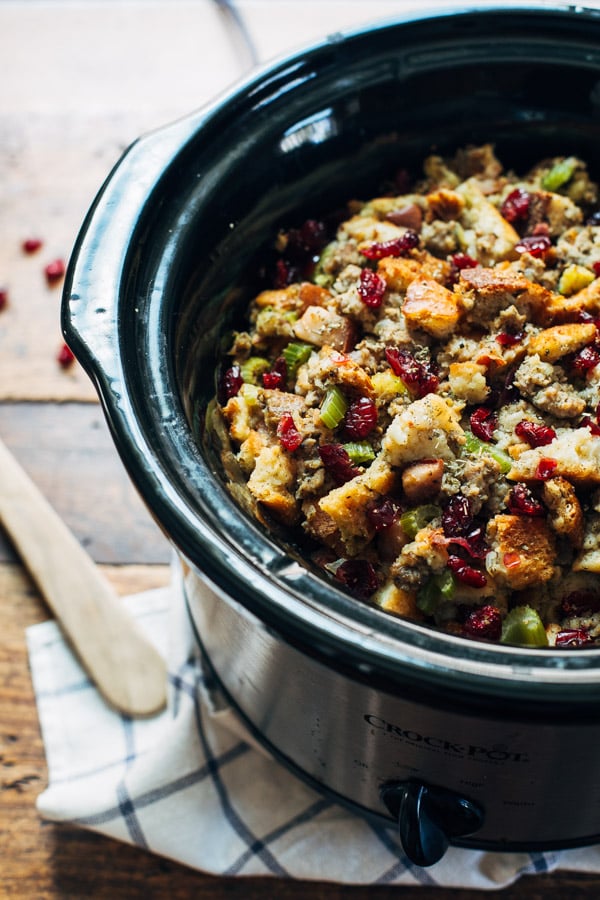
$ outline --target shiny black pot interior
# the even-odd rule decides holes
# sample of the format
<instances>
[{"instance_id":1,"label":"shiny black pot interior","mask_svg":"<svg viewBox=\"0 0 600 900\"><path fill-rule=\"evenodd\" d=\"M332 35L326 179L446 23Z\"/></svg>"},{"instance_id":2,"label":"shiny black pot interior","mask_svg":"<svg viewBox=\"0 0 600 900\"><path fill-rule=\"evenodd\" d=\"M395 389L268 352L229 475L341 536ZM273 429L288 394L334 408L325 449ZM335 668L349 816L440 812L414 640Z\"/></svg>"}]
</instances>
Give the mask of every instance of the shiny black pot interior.
<instances>
[{"instance_id":1,"label":"shiny black pot interior","mask_svg":"<svg viewBox=\"0 0 600 900\"><path fill-rule=\"evenodd\" d=\"M477 645L398 620L349 598L317 574L299 565L295 543L275 537L232 503L225 485L226 473L205 416L215 392L215 376L227 333L237 325L256 284L257 263L281 227L329 212L349 198L372 195L401 167L416 172L423 157L432 151L445 153L470 143L493 142L503 162L521 172L541 156L575 153L588 160L594 177L600 136L600 15L590 10L512 7L447 13L388 23L331 39L257 73L209 108L141 140L130 149L99 195L81 232L67 278L63 316L66 338L97 384L119 452L143 498L178 550L213 582L290 641L358 676L438 692L452 682L455 698L501 703L577 715L598 695L599 658L596 651L545 653ZM537 673L523 682L520 671Z\"/></svg>"}]
</instances>

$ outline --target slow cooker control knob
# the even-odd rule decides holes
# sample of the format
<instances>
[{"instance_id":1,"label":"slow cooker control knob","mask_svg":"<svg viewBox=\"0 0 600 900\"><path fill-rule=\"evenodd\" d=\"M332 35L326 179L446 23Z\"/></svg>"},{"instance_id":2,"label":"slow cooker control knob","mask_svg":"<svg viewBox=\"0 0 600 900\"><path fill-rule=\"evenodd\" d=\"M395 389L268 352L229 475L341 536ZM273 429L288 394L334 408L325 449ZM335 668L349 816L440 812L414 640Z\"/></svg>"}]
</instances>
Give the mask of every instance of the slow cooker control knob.
<instances>
[{"instance_id":1,"label":"slow cooker control knob","mask_svg":"<svg viewBox=\"0 0 600 900\"><path fill-rule=\"evenodd\" d=\"M446 789L414 781L384 785L381 794L382 799L392 814L398 817L400 838L405 853L414 864L425 867L433 864L442 858L452 839L469 834L480 828L483 823L483 813L476 804Z\"/></svg>"}]
</instances>

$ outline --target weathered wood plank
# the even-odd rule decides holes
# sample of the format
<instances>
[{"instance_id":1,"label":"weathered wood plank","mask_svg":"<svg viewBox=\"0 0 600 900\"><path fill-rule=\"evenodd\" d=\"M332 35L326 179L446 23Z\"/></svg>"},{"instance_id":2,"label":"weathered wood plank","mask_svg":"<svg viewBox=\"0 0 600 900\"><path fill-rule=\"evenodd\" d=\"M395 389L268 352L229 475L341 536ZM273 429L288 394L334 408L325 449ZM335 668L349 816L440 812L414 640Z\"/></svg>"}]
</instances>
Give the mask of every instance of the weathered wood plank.
<instances>
[{"instance_id":1,"label":"weathered wood plank","mask_svg":"<svg viewBox=\"0 0 600 900\"><path fill-rule=\"evenodd\" d=\"M86 404L0 404L0 433L4 442L96 562L117 564L136 563L144 564L167 563L170 557L169 545L134 489L117 454L99 406ZM4 536L0 533L0 560L16 559Z\"/></svg>"}]
</instances>

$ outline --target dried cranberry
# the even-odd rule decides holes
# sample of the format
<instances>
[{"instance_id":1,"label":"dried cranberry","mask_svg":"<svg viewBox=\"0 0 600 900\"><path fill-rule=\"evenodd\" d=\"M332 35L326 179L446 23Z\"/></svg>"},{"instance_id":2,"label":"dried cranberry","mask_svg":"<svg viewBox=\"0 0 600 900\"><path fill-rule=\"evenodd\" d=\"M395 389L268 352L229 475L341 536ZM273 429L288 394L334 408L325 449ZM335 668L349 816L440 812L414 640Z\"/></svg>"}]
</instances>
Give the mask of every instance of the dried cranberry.
<instances>
[{"instance_id":1,"label":"dried cranberry","mask_svg":"<svg viewBox=\"0 0 600 900\"><path fill-rule=\"evenodd\" d=\"M579 424L579 427L588 427L591 432L593 436L600 436L600 425L592 420L590 416L584 416Z\"/></svg>"},{"instance_id":2,"label":"dried cranberry","mask_svg":"<svg viewBox=\"0 0 600 900\"><path fill-rule=\"evenodd\" d=\"M535 478L544 481L551 478L558 464L556 460L549 458L542 458L539 462L535 474Z\"/></svg>"},{"instance_id":3,"label":"dried cranberry","mask_svg":"<svg viewBox=\"0 0 600 900\"><path fill-rule=\"evenodd\" d=\"M47 282L49 285L53 285L63 278L66 270L65 264L62 259L57 259L47 264L44 270Z\"/></svg>"},{"instance_id":4,"label":"dried cranberry","mask_svg":"<svg viewBox=\"0 0 600 900\"><path fill-rule=\"evenodd\" d=\"M600 361L600 353L593 345L588 345L575 355L572 365L578 375L583 377L597 366Z\"/></svg>"},{"instance_id":5,"label":"dried cranberry","mask_svg":"<svg viewBox=\"0 0 600 900\"><path fill-rule=\"evenodd\" d=\"M581 647L594 642L589 633L589 632L583 629L573 629L571 630L564 630L557 633L556 636L555 643L556 647Z\"/></svg>"},{"instance_id":6,"label":"dried cranberry","mask_svg":"<svg viewBox=\"0 0 600 900\"><path fill-rule=\"evenodd\" d=\"M485 606L474 609L469 613L463 625L463 630L468 636L478 639L494 641L499 641L501 636L502 626L502 619L501 614L498 608L492 605L485 605Z\"/></svg>"},{"instance_id":7,"label":"dried cranberry","mask_svg":"<svg viewBox=\"0 0 600 900\"><path fill-rule=\"evenodd\" d=\"M74 363L75 357L72 351L65 342L58 351L58 353L56 358L59 365L63 368L68 368Z\"/></svg>"},{"instance_id":8,"label":"dried cranberry","mask_svg":"<svg viewBox=\"0 0 600 900\"><path fill-rule=\"evenodd\" d=\"M281 446L287 451L292 452L299 447L303 439L295 424L293 417L290 413L283 413L277 427L277 433Z\"/></svg>"},{"instance_id":9,"label":"dried cranberry","mask_svg":"<svg viewBox=\"0 0 600 900\"><path fill-rule=\"evenodd\" d=\"M449 537L445 540L448 546L455 545L459 546L467 552L473 559L484 559L487 555L490 549L489 545L486 543L483 529L480 527L476 527L465 537L455 536Z\"/></svg>"},{"instance_id":10,"label":"dried cranberry","mask_svg":"<svg viewBox=\"0 0 600 900\"><path fill-rule=\"evenodd\" d=\"M42 247L43 243L41 239L37 238L28 238L22 242L22 249L24 253L28 254L32 254L38 251Z\"/></svg>"},{"instance_id":11,"label":"dried cranberry","mask_svg":"<svg viewBox=\"0 0 600 900\"><path fill-rule=\"evenodd\" d=\"M244 382L238 365L234 365L224 371L219 381L217 392L217 397L221 405L225 405L230 398L236 396Z\"/></svg>"},{"instance_id":12,"label":"dried cranberry","mask_svg":"<svg viewBox=\"0 0 600 900\"><path fill-rule=\"evenodd\" d=\"M335 574L336 578L348 588L354 595L364 599L373 594L378 589L378 579L375 571L370 561L359 559L344 560L336 569Z\"/></svg>"},{"instance_id":13,"label":"dried cranberry","mask_svg":"<svg viewBox=\"0 0 600 900\"><path fill-rule=\"evenodd\" d=\"M597 261L593 263L592 268L596 277L600 277L600 261Z\"/></svg>"},{"instance_id":14,"label":"dried cranberry","mask_svg":"<svg viewBox=\"0 0 600 900\"><path fill-rule=\"evenodd\" d=\"M376 242L361 250L361 253L367 258L371 260L377 260L387 257L398 257L405 256L419 245L419 237L417 233L411 229L407 229L405 233L397 238L382 242Z\"/></svg>"},{"instance_id":15,"label":"dried cranberry","mask_svg":"<svg viewBox=\"0 0 600 900\"><path fill-rule=\"evenodd\" d=\"M360 474L360 469L353 464L345 448L340 444L323 444L318 449L319 455L324 466L327 471L339 485L343 484Z\"/></svg>"},{"instance_id":16,"label":"dried cranberry","mask_svg":"<svg viewBox=\"0 0 600 900\"><path fill-rule=\"evenodd\" d=\"M523 221L528 218L531 201L531 195L524 188L515 188L505 199L501 206L500 210L501 214L505 220L511 223L519 221Z\"/></svg>"},{"instance_id":17,"label":"dried cranberry","mask_svg":"<svg viewBox=\"0 0 600 900\"><path fill-rule=\"evenodd\" d=\"M579 590L581 591L573 591L563 598L561 605L565 616L572 617L578 617L595 613L600 610L600 595L587 591Z\"/></svg>"},{"instance_id":18,"label":"dried cranberry","mask_svg":"<svg viewBox=\"0 0 600 900\"><path fill-rule=\"evenodd\" d=\"M352 440L361 440L367 437L375 427L377 423L377 409L374 401L366 397L361 397L351 403L346 412L343 422L344 427L347 434Z\"/></svg>"},{"instance_id":19,"label":"dried cranberry","mask_svg":"<svg viewBox=\"0 0 600 900\"><path fill-rule=\"evenodd\" d=\"M399 504L391 498L381 498L379 502L367 509L367 517L370 522L377 531L382 531L392 526L398 519L401 513L401 508Z\"/></svg>"},{"instance_id":20,"label":"dried cranberry","mask_svg":"<svg viewBox=\"0 0 600 900\"><path fill-rule=\"evenodd\" d=\"M447 505L442 512L442 526L445 537L467 536L474 528L472 507L470 499L461 494L457 494L451 497Z\"/></svg>"},{"instance_id":21,"label":"dried cranberry","mask_svg":"<svg viewBox=\"0 0 600 900\"><path fill-rule=\"evenodd\" d=\"M512 487L507 500L507 506L510 512L517 515L536 516L543 516L545 512L543 505L535 498L527 486L521 482Z\"/></svg>"},{"instance_id":22,"label":"dried cranberry","mask_svg":"<svg viewBox=\"0 0 600 900\"><path fill-rule=\"evenodd\" d=\"M456 267L459 271L464 269L476 267L479 265L478 261L463 252L452 255L451 260L452 265Z\"/></svg>"},{"instance_id":23,"label":"dried cranberry","mask_svg":"<svg viewBox=\"0 0 600 900\"><path fill-rule=\"evenodd\" d=\"M0 287L0 312L8 305L8 289Z\"/></svg>"},{"instance_id":24,"label":"dried cranberry","mask_svg":"<svg viewBox=\"0 0 600 900\"><path fill-rule=\"evenodd\" d=\"M470 421L471 429L474 435L483 441L490 442L493 436L493 432L497 424L498 416L489 409L482 406L474 410L470 416Z\"/></svg>"},{"instance_id":25,"label":"dried cranberry","mask_svg":"<svg viewBox=\"0 0 600 900\"><path fill-rule=\"evenodd\" d=\"M544 234L526 236L520 239L515 245L515 250L519 253L528 253L532 256L537 257L541 257L545 255L552 245L550 237Z\"/></svg>"},{"instance_id":26,"label":"dried cranberry","mask_svg":"<svg viewBox=\"0 0 600 900\"><path fill-rule=\"evenodd\" d=\"M262 374L263 386L268 389L284 390L287 382L287 366L284 357L278 357L274 362L270 371Z\"/></svg>"},{"instance_id":27,"label":"dried cranberry","mask_svg":"<svg viewBox=\"0 0 600 900\"><path fill-rule=\"evenodd\" d=\"M360 281L358 289L359 294L365 305L371 308L377 308L381 306L384 294L387 286L384 278L379 275L370 269L364 268L361 272Z\"/></svg>"},{"instance_id":28,"label":"dried cranberry","mask_svg":"<svg viewBox=\"0 0 600 900\"><path fill-rule=\"evenodd\" d=\"M552 427L542 425L526 420L522 420L515 426L515 434L521 438L534 448L550 444L556 436L556 432Z\"/></svg>"},{"instance_id":29,"label":"dried cranberry","mask_svg":"<svg viewBox=\"0 0 600 900\"><path fill-rule=\"evenodd\" d=\"M514 333L508 332L501 332L494 337L496 341L500 346L509 347L521 342L524 337L524 332L518 332Z\"/></svg>"},{"instance_id":30,"label":"dried cranberry","mask_svg":"<svg viewBox=\"0 0 600 900\"><path fill-rule=\"evenodd\" d=\"M432 371L430 365L420 362L408 351L395 348L386 348L385 352L387 361L396 375L401 378L405 385L420 398L437 390L439 383L439 379Z\"/></svg>"},{"instance_id":31,"label":"dried cranberry","mask_svg":"<svg viewBox=\"0 0 600 900\"><path fill-rule=\"evenodd\" d=\"M479 570L475 569L458 556L450 555L447 563L448 567L459 581L466 585L476 588L483 588L487 583L487 579L485 574Z\"/></svg>"}]
</instances>

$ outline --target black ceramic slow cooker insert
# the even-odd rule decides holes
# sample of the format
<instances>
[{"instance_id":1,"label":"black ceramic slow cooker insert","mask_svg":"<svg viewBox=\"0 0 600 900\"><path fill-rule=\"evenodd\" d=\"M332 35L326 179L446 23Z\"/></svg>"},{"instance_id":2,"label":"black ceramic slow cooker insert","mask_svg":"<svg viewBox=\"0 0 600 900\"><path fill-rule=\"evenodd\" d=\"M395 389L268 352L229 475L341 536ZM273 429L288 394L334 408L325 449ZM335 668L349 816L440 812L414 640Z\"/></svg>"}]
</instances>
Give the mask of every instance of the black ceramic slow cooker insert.
<instances>
[{"instance_id":1,"label":"black ceramic slow cooker insert","mask_svg":"<svg viewBox=\"0 0 600 900\"><path fill-rule=\"evenodd\" d=\"M582 845L600 840L600 654L595 650L536 650L476 643L395 618L354 600L305 565L294 544L262 527L232 499L222 455L209 419L217 366L227 333L238 323L252 291L256 262L283 226L321 215L352 196L365 196L399 166L414 167L430 152L449 153L466 144L492 142L504 164L522 172L537 159L555 154L582 156L596 179L600 140L600 12L576 7L511 6L470 8L407 17L332 37L256 72L206 108L135 142L109 176L81 229L68 271L63 304L64 336L96 384L120 456L140 494L184 561L186 598L203 653L232 703L255 734L297 774L362 814L399 826L404 848L413 861L426 865L439 859L449 842L478 848L534 850ZM570 770L585 774L586 803L564 778L565 760Z\"/></svg>"}]
</instances>

